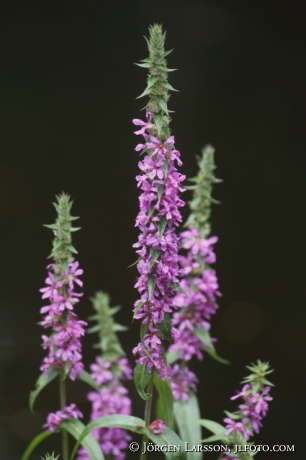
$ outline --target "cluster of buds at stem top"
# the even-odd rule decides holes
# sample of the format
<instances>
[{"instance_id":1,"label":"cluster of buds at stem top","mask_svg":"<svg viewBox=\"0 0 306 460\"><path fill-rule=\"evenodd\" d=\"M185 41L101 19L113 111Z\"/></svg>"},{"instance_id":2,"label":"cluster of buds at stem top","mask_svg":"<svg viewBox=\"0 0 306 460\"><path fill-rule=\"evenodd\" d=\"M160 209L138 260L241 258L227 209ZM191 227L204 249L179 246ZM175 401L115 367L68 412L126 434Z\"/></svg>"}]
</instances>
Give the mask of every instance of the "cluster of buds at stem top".
<instances>
[{"instance_id":1,"label":"cluster of buds at stem top","mask_svg":"<svg viewBox=\"0 0 306 460\"><path fill-rule=\"evenodd\" d=\"M173 315L172 324L175 330L175 336L174 344L170 346L170 351L177 353L179 358L185 362L195 356L199 359L203 358L202 350L206 350L208 353L215 354L213 343L214 339L210 338L210 318L217 310L216 298L221 295L218 289L218 282L216 273L210 266L216 259L213 246L217 240L216 236L209 237L210 231L210 222L211 204L216 201L211 196L214 183L219 182L214 175L214 148L207 145L202 151L202 156L197 158L199 170L197 176L190 179L194 184L185 188L193 190L193 199L189 203L191 213L185 225L189 229L181 232L181 247L187 251L186 255L178 257L181 268L181 287L185 293L177 293L174 303L180 310ZM180 388L178 369L176 369L176 384L181 391L175 395L175 399L179 393L184 401L187 398L183 383ZM188 370L182 370L182 382L184 382L183 376L188 375Z\"/></svg>"},{"instance_id":2,"label":"cluster of buds at stem top","mask_svg":"<svg viewBox=\"0 0 306 460\"><path fill-rule=\"evenodd\" d=\"M57 460L59 459L59 455L55 457L54 451L50 456L50 454L46 454L46 457L44 458L41 459L43 460Z\"/></svg>"},{"instance_id":3,"label":"cluster of buds at stem top","mask_svg":"<svg viewBox=\"0 0 306 460\"><path fill-rule=\"evenodd\" d=\"M238 406L239 410L233 413L226 412L227 417L224 419L226 431L228 438L228 444L235 445L247 446L247 442L254 433L258 433L262 425L261 420L266 415L268 408L268 404L273 398L268 394L273 384L267 380L266 376L272 372L268 363L263 363L258 360L257 363L246 367L253 373L243 380L244 385L241 391L237 392L235 396L231 397L231 401L241 397L244 402ZM250 453L245 452L237 453L237 460L247 460L252 458ZM227 460L227 456L222 459ZM234 457L228 457L232 459Z\"/></svg>"},{"instance_id":4,"label":"cluster of buds at stem top","mask_svg":"<svg viewBox=\"0 0 306 460\"><path fill-rule=\"evenodd\" d=\"M150 55L148 59L143 60L141 66L149 69L148 86L142 96L149 95L149 101L147 105L146 120L133 119L133 123L141 128L135 134L144 136L144 144L138 144L135 150L145 155L143 160L139 162L141 174L136 177L139 186L142 191L139 199L140 205L140 211L136 220L136 225L140 231L138 241L134 246L137 250L139 257L137 268L140 275L135 285L138 289L141 298L135 302L134 317L142 319L141 342L132 352L139 357L137 362L145 366L150 374L155 367L160 378L166 379L168 370L165 362L162 342L164 338L171 340L171 323L169 315L173 308L173 300L176 290L180 288L178 281L178 237L175 232L176 227L181 221L179 208L185 204L179 197L179 192L183 191L180 184L185 178L176 170L176 164L181 165L180 154L174 147L174 136L170 136L167 103L169 98L168 90L173 88L167 83L167 67L165 57L169 52L164 52L164 44L165 36L160 25L155 25L150 28L150 36L148 43Z\"/></svg>"},{"instance_id":5,"label":"cluster of buds at stem top","mask_svg":"<svg viewBox=\"0 0 306 460\"><path fill-rule=\"evenodd\" d=\"M117 336L117 332L126 330L126 327L116 323L113 318L114 315L121 307L110 307L108 295L102 292L99 292L91 299L96 313L88 319L96 321L97 324L90 328L87 332L99 334L99 343L94 347L100 349L100 355L96 357L95 363L90 366L91 372L91 376L99 387L99 391L92 391L88 393L88 399L92 404L92 408L90 417L92 421L100 417L115 414L120 414L131 415L131 401L128 395L128 391L121 382L132 379L132 371L122 349ZM109 456L117 460L123 460L127 454L124 452L128 446L128 442L131 438L122 428L103 428L94 430L93 433L99 444L104 455ZM87 452L83 448L78 451L78 460L90 460Z\"/></svg>"},{"instance_id":6,"label":"cluster of buds at stem top","mask_svg":"<svg viewBox=\"0 0 306 460\"><path fill-rule=\"evenodd\" d=\"M83 283L78 277L84 272L79 267L79 263L72 257L77 252L72 245L71 233L79 228L73 228L71 222L77 218L70 215L72 203L68 195L64 193L57 197L57 201L54 205L58 215L56 223L45 226L53 230L55 236L51 256L55 262L47 266L48 276L46 280L46 287L40 289L43 299L48 300L49 304L40 309L43 316L41 324L45 329L51 328L51 336L43 335L43 348L48 350L48 356L44 358L41 370L47 375L50 368L55 368L64 372L73 380L83 373L83 368L80 337L85 333L84 327L86 323L77 319L77 315L73 311L75 305L83 294L75 291L75 285L82 287Z\"/></svg>"}]
</instances>

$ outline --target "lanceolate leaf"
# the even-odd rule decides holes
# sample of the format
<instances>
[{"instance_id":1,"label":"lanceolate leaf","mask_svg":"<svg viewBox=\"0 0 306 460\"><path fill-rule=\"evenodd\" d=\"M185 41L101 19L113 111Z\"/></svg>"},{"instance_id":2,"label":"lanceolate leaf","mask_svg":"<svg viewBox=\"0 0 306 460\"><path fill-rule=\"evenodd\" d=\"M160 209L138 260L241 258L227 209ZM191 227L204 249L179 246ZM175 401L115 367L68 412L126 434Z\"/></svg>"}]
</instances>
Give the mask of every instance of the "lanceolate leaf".
<instances>
[{"instance_id":1,"label":"lanceolate leaf","mask_svg":"<svg viewBox=\"0 0 306 460\"><path fill-rule=\"evenodd\" d=\"M155 287L156 279L154 275L149 275L148 278L148 300L150 300L150 299Z\"/></svg>"},{"instance_id":2,"label":"lanceolate leaf","mask_svg":"<svg viewBox=\"0 0 306 460\"><path fill-rule=\"evenodd\" d=\"M149 269L150 271L153 266L155 261L159 258L161 251L157 250L152 247L151 246L150 250L151 259L150 260Z\"/></svg>"},{"instance_id":3,"label":"lanceolate leaf","mask_svg":"<svg viewBox=\"0 0 306 460\"><path fill-rule=\"evenodd\" d=\"M91 460L105 460L104 456L99 445L97 441L92 434L89 433L86 437L86 439L83 438L79 443L85 448L90 459ZM76 419L72 419L61 422L61 427L69 433L78 441L82 432L84 431L85 427L83 423ZM72 460L74 456L71 456Z\"/></svg>"},{"instance_id":4,"label":"lanceolate leaf","mask_svg":"<svg viewBox=\"0 0 306 460\"><path fill-rule=\"evenodd\" d=\"M200 416L200 414L197 397L193 392L190 392L188 402L178 401L174 402L174 410L175 420L178 427L180 436L184 441L188 442L188 446L199 445L201 440L201 430L200 426L197 422ZM187 458L191 460L202 460L203 456L202 452L187 452Z\"/></svg>"},{"instance_id":5,"label":"lanceolate leaf","mask_svg":"<svg viewBox=\"0 0 306 460\"><path fill-rule=\"evenodd\" d=\"M163 449L168 450L164 454L168 459L173 460L187 460L187 456L184 450L184 444L183 442L174 431L167 427L166 426L164 433L158 435L154 435L149 428L145 428L145 432L149 439L159 446ZM175 451L171 452L170 449L174 449L177 445L181 447L181 452ZM168 446L166 449L161 446Z\"/></svg>"},{"instance_id":6,"label":"lanceolate leaf","mask_svg":"<svg viewBox=\"0 0 306 460\"><path fill-rule=\"evenodd\" d=\"M167 225L167 220L165 216L163 216L159 219L161 220L157 223L157 225L159 232L159 237L161 238L164 232Z\"/></svg>"},{"instance_id":7,"label":"lanceolate leaf","mask_svg":"<svg viewBox=\"0 0 306 460\"><path fill-rule=\"evenodd\" d=\"M206 419L202 419L200 420L196 420L196 422L216 435L217 434L221 434L225 435L225 427L220 424L214 421Z\"/></svg>"},{"instance_id":8,"label":"lanceolate leaf","mask_svg":"<svg viewBox=\"0 0 306 460\"><path fill-rule=\"evenodd\" d=\"M229 361L226 360L218 356L210 336L209 331L208 331L204 328L198 328L194 330L195 335L201 340L204 346L204 350L214 359L224 364L229 364Z\"/></svg>"},{"instance_id":9,"label":"lanceolate leaf","mask_svg":"<svg viewBox=\"0 0 306 460\"><path fill-rule=\"evenodd\" d=\"M30 393L29 404L30 409L33 414L34 404L37 397L44 387L54 379L58 374L59 376L59 369L57 369L53 367L50 367L48 373L48 377L43 374L41 374L36 383L36 389Z\"/></svg>"},{"instance_id":10,"label":"lanceolate leaf","mask_svg":"<svg viewBox=\"0 0 306 460\"><path fill-rule=\"evenodd\" d=\"M82 424L83 428L79 434L77 441L72 453L70 460L73 460L74 457L80 444L84 446L84 442L90 434L91 431L98 428L117 427L133 431L133 432L142 433L144 428L145 424L144 420L136 417L126 415L118 414L101 417L88 424L86 427Z\"/></svg>"},{"instance_id":11,"label":"lanceolate leaf","mask_svg":"<svg viewBox=\"0 0 306 460\"><path fill-rule=\"evenodd\" d=\"M176 362L179 358L179 352L176 350L172 351L168 351L166 355L167 357L167 362L170 366L171 365Z\"/></svg>"},{"instance_id":12,"label":"lanceolate leaf","mask_svg":"<svg viewBox=\"0 0 306 460\"><path fill-rule=\"evenodd\" d=\"M99 391L99 387L98 386L94 380L90 375L88 372L84 371L83 372L82 376L78 376L77 378L82 381L86 383L96 390L97 391Z\"/></svg>"},{"instance_id":13,"label":"lanceolate leaf","mask_svg":"<svg viewBox=\"0 0 306 460\"><path fill-rule=\"evenodd\" d=\"M148 394L144 391L151 377L151 374L147 371L146 364L144 364L138 363L135 368L134 373L134 380L135 386L138 392L142 399L147 400L148 400L153 396L150 394Z\"/></svg>"},{"instance_id":14,"label":"lanceolate leaf","mask_svg":"<svg viewBox=\"0 0 306 460\"><path fill-rule=\"evenodd\" d=\"M161 405L163 412L163 417L162 417L165 422L166 426L173 427L173 396L171 387L168 380L162 380L157 377L156 373L154 373L154 384L159 394L160 402L161 400Z\"/></svg>"},{"instance_id":15,"label":"lanceolate leaf","mask_svg":"<svg viewBox=\"0 0 306 460\"><path fill-rule=\"evenodd\" d=\"M166 339L170 342L172 342L171 329L171 322L169 313L165 313L164 318L162 322L155 324L162 333Z\"/></svg>"},{"instance_id":16,"label":"lanceolate leaf","mask_svg":"<svg viewBox=\"0 0 306 460\"><path fill-rule=\"evenodd\" d=\"M31 454L38 444L39 444L45 439L53 433L49 431L46 431L36 436L31 442L24 453L21 459L22 460L27 460Z\"/></svg>"}]
</instances>

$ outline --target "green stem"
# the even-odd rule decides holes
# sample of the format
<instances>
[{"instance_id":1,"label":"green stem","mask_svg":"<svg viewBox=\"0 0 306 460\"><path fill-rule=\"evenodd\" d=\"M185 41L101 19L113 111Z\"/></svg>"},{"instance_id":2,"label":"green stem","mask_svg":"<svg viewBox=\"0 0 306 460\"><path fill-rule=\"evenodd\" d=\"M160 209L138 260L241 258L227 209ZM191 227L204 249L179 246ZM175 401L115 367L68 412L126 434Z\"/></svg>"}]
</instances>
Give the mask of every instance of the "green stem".
<instances>
[{"instance_id":1,"label":"green stem","mask_svg":"<svg viewBox=\"0 0 306 460\"><path fill-rule=\"evenodd\" d=\"M60 374L60 405L62 411L66 406L66 387L64 377L64 372L63 370ZM62 429L62 450L63 460L69 460L69 451L68 438L68 434L66 430Z\"/></svg>"},{"instance_id":2,"label":"green stem","mask_svg":"<svg viewBox=\"0 0 306 460\"><path fill-rule=\"evenodd\" d=\"M150 399L146 401L145 408L145 412L144 417L145 421L145 425L146 429L150 424L151 414L152 405L153 393L153 374L149 381L147 387L147 393L152 395ZM142 460L146 460L146 452L143 456L142 453L144 450L144 443L148 441L148 437L144 432L142 439L142 443L140 455L140 459Z\"/></svg>"}]
</instances>

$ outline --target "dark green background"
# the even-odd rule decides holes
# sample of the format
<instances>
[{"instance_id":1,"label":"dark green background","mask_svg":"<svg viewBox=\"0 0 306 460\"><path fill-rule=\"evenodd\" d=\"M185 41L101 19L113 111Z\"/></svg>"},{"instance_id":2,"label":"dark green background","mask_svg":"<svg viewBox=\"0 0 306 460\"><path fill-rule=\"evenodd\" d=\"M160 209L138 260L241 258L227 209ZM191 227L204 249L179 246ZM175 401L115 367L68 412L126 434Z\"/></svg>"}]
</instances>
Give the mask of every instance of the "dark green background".
<instances>
[{"instance_id":1,"label":"dark green background","mask_svg":"<svg viewBox=\"0 0 306 460\"><path fill-rule=\"evenodd\" d=\"M196 172L195 156L206 142L216 146L217 175L225 181L216 187L213 195L223 203L213 208L213 232L219 236L216 267L223 295L219 310L212 323L212 333L218 338L218 353L231 361L231 366L223 366L207 358L193 365L201 380L199 391L203 417L222 421L224 409L235 410L236 402L229 401L246 372L245 365L258 358L270 361L275 371L271 377L276 386L272 391L274 399L261 432L254 440L258 444L296 444L303 439L305 378L305 169L305 28L301 2L258 1L108 0L38 0L26 1L2 0L0 8L0 147L1 151L0 186L1 281L0 302L0 459L18 460L28 441L38 432L48 412L58 409L57 385L52 383L37 400L37 415L32 417L27 408L29 391L33 388L44 353L40 347L39 309L42 305L38 289L44 284L46 257L50 252L52 235L42 224L54 222L55 212L51 204L55 195L62 191L69 192L74 200L73 215L79 215L82 228L74 240L84 272L84 297L77 311L82 320L92 313L89 298L95 290L104 289L110 293L113 303L124 305L118 321L130 326L132 305L138 296L133 286L137 273L135 267L126 269L136 259L132 246L138 237L134 222L138 207L136 181L138 154L133 150L137 142L131 118L140 118L144 100L134 100L145 88L146 71L132 64L148 55L143 37L152 22L161 22L167 31L167 49L176 48L169 58L169 66L180 70L171 74L171 84L181 92L172 94L169 107L175 111L171 127L184 163L181 171L189 176ZM88 417L85 384L69 385L69 402L76 402ZM129 351L137 344L139 324L135 322L128 333L122 334L122 341ZM37 460L48 450L59 452L58 435L32 457ZM92 336L84 340L84 354L87 365L93 360ZM143 404L130 385L136 415L142 416ZM295 453L282 453L281 459L293 458ZM276 455L260 453L258 458L267 459Z\"/></svg>"}]
</instances>

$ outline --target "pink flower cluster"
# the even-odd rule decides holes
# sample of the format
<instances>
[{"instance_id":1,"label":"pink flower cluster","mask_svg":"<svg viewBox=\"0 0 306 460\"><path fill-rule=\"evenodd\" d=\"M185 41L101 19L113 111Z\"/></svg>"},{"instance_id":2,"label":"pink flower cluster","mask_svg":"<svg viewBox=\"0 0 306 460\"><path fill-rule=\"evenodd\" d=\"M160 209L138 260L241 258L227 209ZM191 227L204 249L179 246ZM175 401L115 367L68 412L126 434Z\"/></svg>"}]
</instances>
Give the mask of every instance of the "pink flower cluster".
<instances>
[{"instance_id":1,"label":"pink flower cluster","mask_svg":"<svg viewBox=\"0 0 306 460\"><path fill-rule=\"evenodd\" d=\"M142 323L147 325L147 332L138 346L134 348L133 353L139 356L137 363L145 363L149 372L156 368L161 378L166 379L167 371L162 354L162 344L163 336L158 328L158 324L162 322L167 314L172 312L175 293L174 283L178 283L178 237L174 230L181 220L179 208L185 204L179 197L179 192L184 191L180 184L186 177L177 172L175 164L181 165L180 154L174 147L174 137L171 136L163 142L149 132L156 129L152 122L152 114L147 111L147 122L135 118L132 122L142 128L134 133L143 136L146 143L137 145L135 150L145 152L145 158L139 162L139 167L142 173L136 177L138 184L142 192L139 198L140 210L136 220L136 225L140 231L138 242L134 245L140 258L137 268L140 275L135 286L139 291L140 299L135 302L134 317L138 319L142 319Z\"/></svg>"},{"instance_id":2,"label":"pink flower cluster","mask_svg":"<svg viewBox=\"0 0 306 460\"><path fill-rule=\"evenodd\" d=\"M227 417L223 420L226 424L226 435L228 435L235 430L243 435L247 441L253 433L253 432L258 433L262 425L261 422L262 418L266 415L268 408L268 402L274 399L269 395L270 387L268 386L264 387L260 393L253 390L251 384L245 384L241 391L231 398L231 401L239 397L243 397L244 403L238 406L239 410L236 414L238 419L234 419Z\"/></svg>"},{"instance_id":3,"label":"pink flower cluster","mask_svg":"<svg viewBox=\"0 0 306 460\"><path fill-rule=\"evenodd\" d=\"M76 315L73 311L73 306L78 302L83 293L75 293L74 286L76 284L82 287L83 283L78 277L84 272L79 267L78 262L74 261L68 265L67 273L63 272L61 275L57 276L50 270L46 281L47 286L41 289L43 299L48 299L50 304L41 308L40 312L44 315L41 324L44 328L52 328L52 332L50 336L42 335L43 343L43 348L48 350L48 356L44 358L43 363L40 368L47 376L49 367L61 369L69 370L69 376L73 381L78 375L82 375L83 369L80 337L85 334L84 326L88 323L78 320ZM47 269L54 269L54 264L50 264Z\"/></svg>"},{"instance_id":4,"label":"pink flower cluster","mask_svg":"<svg viewBox=\"0 0 306 460\"><path fill-rule=\"evenodd\" d=\"M115 362L104 361L101 357L96 357L96 363L91 365L91 375L96 382L101 387L99 392L92 392L88 393L88 399L92 404L91 421L95 420L100 417L115 414L120 414L131 415L131 399L127 396L128 390L121 384L121 380L132 379L132 371L126 358L120 358ZM115 460L123 460L127 454L123 451L128 448L128 442L131 438L124 429L111 427L98 429L92 432L99 444L104 455L112 455ZM81 448L78 453L78 460L88 460L89 458L85 449Z\"/></svg>"},{"instance_id":5,"label":"pink flower cluster","mask_svg":"<svg viewBox=\"0 0 306 460\"><path fill-rule=\"evenodd\" d=\"M186 367L181 367L176 363L171 370L170 377L170 381L172 389L173 396L175 401L181 400L186 403L189 399L188 395L189 391L196 391L196 385L198 382L196 375Z\"/></svg>"},{"instance_id":6,"label":"pink flower cluster","mask_svg":"<svg viewBox=\"0 0 306 460\"><path fill-rule=\"evenodd\" d=\"M83 417L82 413L78 410L75 404L70 404L70 405L66 407L62 410L58 411L55 413L51 413L48 415L46 424L42 426L48 429L52 432L60 427L60 425L61 421L66 420L73 418L76 419L81 418Z\"/></svg>"},{"instance_id":7,"label":"pink flower cluster","mask_svg":"<svg viewBox=\"0 0 306 460\"><path fill-rule=\"evenodd\" d=\"M195 355L199 360L203 358L202 350L203 348L203 343L194 333L195 329L205 328L208 332L210 328L209 320L216 311L217 307L215 302L217 297L221 295L218 289L218 282L215 271L208 266L216 261L213 246L219 238L215 236L206 239L201 237L199 232L196 228L192 228L181 233L182 243L182 247L188 251L186 256L179 256L179 260L181 267L182 278L180 284L187 296L183 293L178 293L174 300L174 305L181 309L173 315L172 325L176 329L174 333L174 344L170 346L170 351L178 350L180 359L188 361Z\"/></svg>"}]
</instances>

